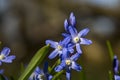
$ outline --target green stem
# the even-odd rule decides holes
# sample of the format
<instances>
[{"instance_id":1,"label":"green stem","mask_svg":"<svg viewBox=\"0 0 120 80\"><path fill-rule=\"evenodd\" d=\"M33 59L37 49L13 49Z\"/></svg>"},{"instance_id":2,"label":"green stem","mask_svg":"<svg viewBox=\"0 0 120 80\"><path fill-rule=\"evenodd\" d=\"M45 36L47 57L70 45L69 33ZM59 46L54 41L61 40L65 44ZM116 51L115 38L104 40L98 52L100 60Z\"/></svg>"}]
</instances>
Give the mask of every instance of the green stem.
<instances>
[{"instance_id":1,"label":"green stem","mask_svg":"<svg viewBox=\"0 0 120 80\"><path fill-rule=\"evenodd\" d=\"M109 52L111 60L112 61L113 61L114 55L111 44L110 45L110 41L106 40L108 41L106 41Z\"/></svg>"},{"instance_id":2,"label":"green stem","mask_svg":"<svg viewBox=\"0 0 120 80\"><path fill-rule=\"evenodd\" d=\"M109 80L113 80L113 76L111 71L109 71Z\"/></svg>"},{"instance_id":3,"label":"green stem","mask_svg":"<svg viewBox=\"0 0 120 80\"><path fill-rule=\"evenodd\" d=\"M109 53L111 61L113 62L114 55L112 47L109 40L106 41ZM111 71L109 71L109 80L113 80L113 72Z\"/></svg>"},{"instance_id":4,"label":"green stem","mask_svg":"<svg viewBox=\"0 0 120 80\"><path fill-rule=\"evenodd\" d=\"M63 70L54 75L53 79L51 80L57 80L58 77L62 74L63 74L64 71Z\"/></svg>"},{"instance_id":5,"label":"green stem","mask_svg":"<svg viewBox=\"0 0 120 80\"><path fill-rule=\"evenodd\" d=\"M52 74L54 70L54 69L56 66L57 65L60 63L60 59L58 59L49 71L50 74Z\"/></svg>"}]
</instances>

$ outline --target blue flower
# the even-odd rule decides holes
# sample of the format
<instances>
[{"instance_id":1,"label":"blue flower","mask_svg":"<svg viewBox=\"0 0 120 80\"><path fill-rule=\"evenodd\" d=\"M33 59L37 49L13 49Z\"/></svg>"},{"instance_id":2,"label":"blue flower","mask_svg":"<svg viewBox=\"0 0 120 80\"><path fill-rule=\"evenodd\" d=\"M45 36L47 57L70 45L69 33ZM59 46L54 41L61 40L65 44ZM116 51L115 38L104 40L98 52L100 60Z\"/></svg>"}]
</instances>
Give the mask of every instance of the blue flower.
<instances>
[{"instance_id":1,"label":"blue flower","mask_svg":"<svg viewBox=\"0 0 120 80\"><path fill-rule=\"evenodd\" d=\"M113 61L113 69L115 74L118 74L119 73L118 68L119 66L119 62L117 56L115 54Z\"/></svg>"},{"instance_id":2,"label":"blue flower","mask_svg":"<svg viewBox=\"0 0 120 80\"><path fill-rule=\"evenodd\" d=\"M66 76L67 80L70 80L71 75L70 77L71 71L71 69L73 69L77 71L80 71L82 69L81 66L78 65L75 61L79 58L81 54L77 53L71 56L69 54L65 56L63 57L65 58L62 58L60 65L59 64L56 68L55 66L55 71L58 72L64 69L66 70Z\"/></svg>"},{"instance_id":3,"label":"blue flower","mask_svg":"<svg viewBox=\"0 0 120 80\"><path fill-rule=\"evenodd\" d=\"M116 80L120 80L119 71L118 70L119 66L119 62L117 56L115 54L113 61L113 65L114 75L114 79Z\"/></svg>"},{"instance_id":4,"label":"blue flower","mask_svg":"<svg viewBox=\"0 0 120 80\"><path fill-rule=\"evenodd\" d=\"M76 51L77 49L78 53L81 53L82 52L80 48L80 44L88 45L92 44L92 41L82 37L86 36L84 35L88 35L87 34L89 31L89 29L87 28L84 29L78 33L74 31L72 27L69 27L70 33L71 33L72 41L76 46Z\"/></svg>"},{"instance_id":5,"label":"blue flower","mask_svg":"<svg viewBox=\"0 0 120 80\"><path fill-rule=\"evenodd\" d=\"M120 80L120 76L118 75L114 75L114 79L116 80Z\"/></svg>"},{"instance_id":6,"label":"blue flower","mask_svg":"<svg viewBox=\"0 0 120 80\"><path fill-rule=\"evenodd\" d=\"M8 56L10 52L10 49L6 47L4 48L3 49L0 54L0 64L1 66L2 62L8 63L12 63L12 60L16 59L15 58L15 56L14 55Z\"/></svg>"},{"instance_id":7,"label":"blue flower","mask_svg":"<svg viewBox=\"0 0 120 80\"><path fill-rule=\"evenodd\" d=\"M78 53L82 53L80 46L80 44L87 45L93 44L92 43L92 41L85 38L84 38L87 34L89 31L89 30L90 29L86 28L82 30L78 33L76 29L71 26L69 26L70 35L68 34L64 34L65 37L70 37L71 35L71 41L76 47L76 49Z\"/></svg>"},{"instance_id":8,"label":"blue flower","mask_svg":"<svg viewBox=\"0 0 120 80\"><path fill-rule=\"evenodd\" d=\"M35 71L33 72L29 79L30 80L52 80L52 74L51 76L48 72L48 63L46 62L45 61L44 68L42 71L39 67L36 67Z\"/></svg>"},{"instance_id":9,"label":"blue flower","mask_svg":"<svg viewBox=\"0 0 120 80\"><path fill-rule=\"evenodd\" d=\"M57 42L50 40L46 40L46 44L50 44L51 47L55 49L49 56L49 59L53 59L54 58L58 55L61 56L62 53L63 55L63 52L64 48L68 48L66 49L71 53L73 53L74 52L73 47L74 46L69 45L70 39L70 37L68 37L63 40L64 41Z\"/></svg>"},{"instance_id":10,"label":"blue flower","mask_svg":"<svg viewBox=\"0 0 120 80\"><path fill-rule=\"evenodd\" d=\"M75 22L75 17L73 13L71 13L70 16L69 22L66 20L65 19L64 26L67 33L63 33L61 34L65 37L71 37L71 41L76 47L76 49L78 53L82 53L80 46L80 44L88 45L92 44L92 41L85 38L84 38L87 34L89 31L89 29L87 28L84 29L79 32L76 30L75 26L76 20Z\"/></svg>"}]
</instances>

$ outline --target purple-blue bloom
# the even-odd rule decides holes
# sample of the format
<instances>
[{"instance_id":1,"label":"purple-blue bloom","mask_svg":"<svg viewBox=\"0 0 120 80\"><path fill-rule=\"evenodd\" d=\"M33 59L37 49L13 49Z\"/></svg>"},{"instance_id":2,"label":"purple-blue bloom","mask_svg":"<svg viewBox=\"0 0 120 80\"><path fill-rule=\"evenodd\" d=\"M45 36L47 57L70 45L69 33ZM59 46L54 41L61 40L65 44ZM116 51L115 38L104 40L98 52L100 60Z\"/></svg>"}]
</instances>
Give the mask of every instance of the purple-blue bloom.
<instances>
[{"instance_id":1,"label":"purple-blue bloom","mask_svg":"<svg viewBox=\"0 0 120 80\"><path fill-rule=\"evenodd\" d=\"M67 37L71 38L71 43L76 46L76 49L78 53L82 53L80 46L80 44L88 45L92 44L92 41L85 38L84 38L87 34L89 31L89 29L87 28L84 29L79 32L76 30L75 25L76 24L75 17L73 13L71 13L70 16L69 20L65 20L64 22L64 26L67 33L65 33L61 34L65 37Z\"/></svg>"},{"instance_id":2,"label":"purple-blue bloom","mask_svg":"<svg viewBox=\"0 0 120 80\"><path fill-rule=\"evenodd\" d=\"M66 33L62 33L62 34L64 37L64 39L62 41L58 42L57 42L50 40L46 40L46 44L50 44L51 47L55 49L54 50L51 54L50 52L49 58L52 59L56 57L58 55L60 56L60 60L61 62L56 68L55 66L55 71L58 72L65 69L66 71L66 76L67 80L70 80L71 74L71 69L73 69L77 71L80 71L82 69L81 66L79 66L76 62L77 60L80 56L82 52L81 49L80 45L82 44L87 45L93 44L92 43L92 41L85 38L84 38L87 34L89 31L89 29L87 28L84 29L79 32L77 31L76 26L76 21L75 17L73 13L71 13L69 18L67 21L67 18L64 22L64 26ZM76 46L76 50L74 50L75 48ZM77 52L74 52L75 51Z\"/></svg>"},{"instance_id":3,"label":"purple-blue bloom","mask_svg":"<svg viewBox=\"0 0 120 80\"><path fill-rule=\"evenodd\" d=\"M120 72L118 70L119 66L119 62L117 56L115 54L113 61L113 65L114 73L117 74Z\"/></svg>"},{"instance_id":4,"label":"purple-blue bloom","mask_svg":"<svg viewBox=\"0 0 120 80\"><path fill-rule=\"evenodd\" d=\"M33 72L29 79L30 80L52 80L52 74L51 76L48 72L48 63L46 62L45 61L44 68L42 71L39 67L36 67L35 71Z\"/></svg>"},{"instance_id":5,"label":"purple-blue bloom","mask_svg":"<svg viewBox=\"0 0 120 80\"><path fill-rule=\"evenodd\" d=\"M54 51L50 53L49 58L52 59L56 57L57 55L61 56L63 53L64 48L68 48L66 49L71 53L75 52L74 51L72 46L70 45L68 45L70 41L70 37L68 37L63 40L64 41L57 42L50 40L46 40L46 44L50 44L51 47L55 49Z\"/></svg>"},{"instance_id":6,"label":"purple-blue bloom","mask_svg":"<svg viewBox=\"0 0 120 80\"><path fill-rule=\"evenodd\" d=\"M118 75L114 75L114 79L116 80L120 80L120 76Z\"/></svg>"},{"instance_id":7,"label":"purple-blue bloom","mask_svg":"<svg viewBox=\"0 0 120 80\"><path fill-rule=\"evenodd\" d=\"M78 33L76 29L76 32L70 25L69 30L71 35L72 41L75 45L76 47L76 49L78 53L82 53L80 46L80 44L88 45L92 44L92 41L85 38L83 37L86 36L89 31L89 30L90 29L86 28L82 30Z\"/></svg>"},{"instance_id":8,"label":"purple-blue bloom","mask_svg":"<svg viewBox=\"0 0 120 80\"><path fill-rule=\"evenodd\" d=\"M9 57L10 49L6 47L4 48L3 49L0 54L0 64L1 66L2 62L8 63L12 63L12 62L15 58L15 56L14 55L10 55Z\"/></svg>"},{"instance_id":9,"label":"purple-blue bloom","mask_svg":"<svg viewBox=\"0 0 120 80\"><path fill-rule=\"evenodd\" d=\"M119 66L119 62L117 56L115 54L113 61L113 65L114 75L114 79L116 80L120 80L119 71L118 70Z\"/></svg>"},{"instance_id":10,"label":"purple-blue bloom","mask_svg":"<svg viewBox=\"0 0 120 80\"><path fill-rule=\"evenodd\" d=\"M64 69L66 70L66 76L67 80L70 80L71 75L70 77L71 71L71 69L73 69L77 71L80 71L82 69L81 66L78 65L75 61L79 58L81 54L77 53L71 56L69 54L65 54L67 55L63 57L61 61L60 66L59 64L56 68L55 66L55 71L58 72Z\"/></svg>"}]
</instances>

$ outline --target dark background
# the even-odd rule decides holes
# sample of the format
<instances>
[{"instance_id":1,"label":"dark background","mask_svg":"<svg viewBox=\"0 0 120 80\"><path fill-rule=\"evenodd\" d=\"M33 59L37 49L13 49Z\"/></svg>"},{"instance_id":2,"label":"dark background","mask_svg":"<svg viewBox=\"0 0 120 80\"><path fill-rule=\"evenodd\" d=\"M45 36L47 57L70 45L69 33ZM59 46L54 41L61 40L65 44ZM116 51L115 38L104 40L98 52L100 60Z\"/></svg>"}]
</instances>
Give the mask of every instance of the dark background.
<instances>
[{"instance_id":1,"label":"dark background","mask_svg":"<svg viewBox=\"0 0 120 80\"><path fill-rule=\"evenodd\" d=\"M22 62L26 66L30 60L35 53L38 49L45 45L45 41L46 39L50 39L56 41L60 41L58 40L62 39L61 33L64 32L64 28L63 24L65 19L70 17L69 16L72 11L75 14L77 22L77 27L78 31L79 31L89 26L90 30L90 31L86 38L93 40L93 44L89 46L82 46L83 54L79 60L78 63L80 63L84 69L84 71L86 75L86 80L109 80L108 72L112 67L111 65L109 53L106 44L106 40L109 40L111 43L115 54L118 55L118 60L120 56L119 54L120 52L120 35L119 37L120 31L120 4L119 6L120 2L119 0L0 0L0 38L1 44L0 49L1 49L6 46L11 48L11 54L17 55L16 56L16 60L14 60L12 64L3 64L3 66L1 66L1 69L5 69L5 75L9 76L14 75L18 75L20 70L20 66ZM80 73L75 71L73 71L72 76L72 80L77 80L81 79L79 77ZM50 63L50 65L52 61L56 61L53 59Z\"/></svg>"}]
</instances>

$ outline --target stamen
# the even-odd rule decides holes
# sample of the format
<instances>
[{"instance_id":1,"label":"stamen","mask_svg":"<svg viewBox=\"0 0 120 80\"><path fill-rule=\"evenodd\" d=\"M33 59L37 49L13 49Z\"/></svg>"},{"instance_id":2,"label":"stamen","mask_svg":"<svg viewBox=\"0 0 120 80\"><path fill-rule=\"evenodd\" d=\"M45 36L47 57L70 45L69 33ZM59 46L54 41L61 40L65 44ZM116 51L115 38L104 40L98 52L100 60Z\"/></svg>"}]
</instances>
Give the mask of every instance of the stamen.
<instances>
[{"instance_id":1,"label":"stamen","mask_svg":"<svg viewBox=\"0 0 120 80\"><path fill-rule=\"evenodd\" d=\"M57 48L59 50L63 49L62 48L62 46L58 45Z\"/></svg>"},{"instance_id":2,"label":"stamen","mask_svg":"<svg viewBox=\"0 0 120 80\"><path fill-rule=\"evenodd\" d=\"M79 40L79 37L78 36L74 38L73 40L76 44Z\"/></svg>"},{"instance_id":3,"label":"stamen","mask_svg":"<svg viewBox=\"0 0 120 80\"><path fill-rule=\"evenodd\" d=\"M69 59L68 59L65 61L66 65L69 65L67 66L71 65L71 60Z\"/></svg>"},{"instance_id":4,"label":"stamen","mask_svg":"<svg viewBox=\"0 0 120 80\"><path fill-rule=\"evenodd\" d=\"M37 78L40 80L44 80L43 77L44 79L44 75L39 74Z\"/></svg>"},{"instance_id":5,"label":"stamen","mask_svg":"<svg viewBox=\"0 0 120 80\"><path fill-rule=\"evenodd\" d=\"M0 56L0 60L3 60L5 58L4 54L1 54Z\"/></svg>"}]
</instances>

